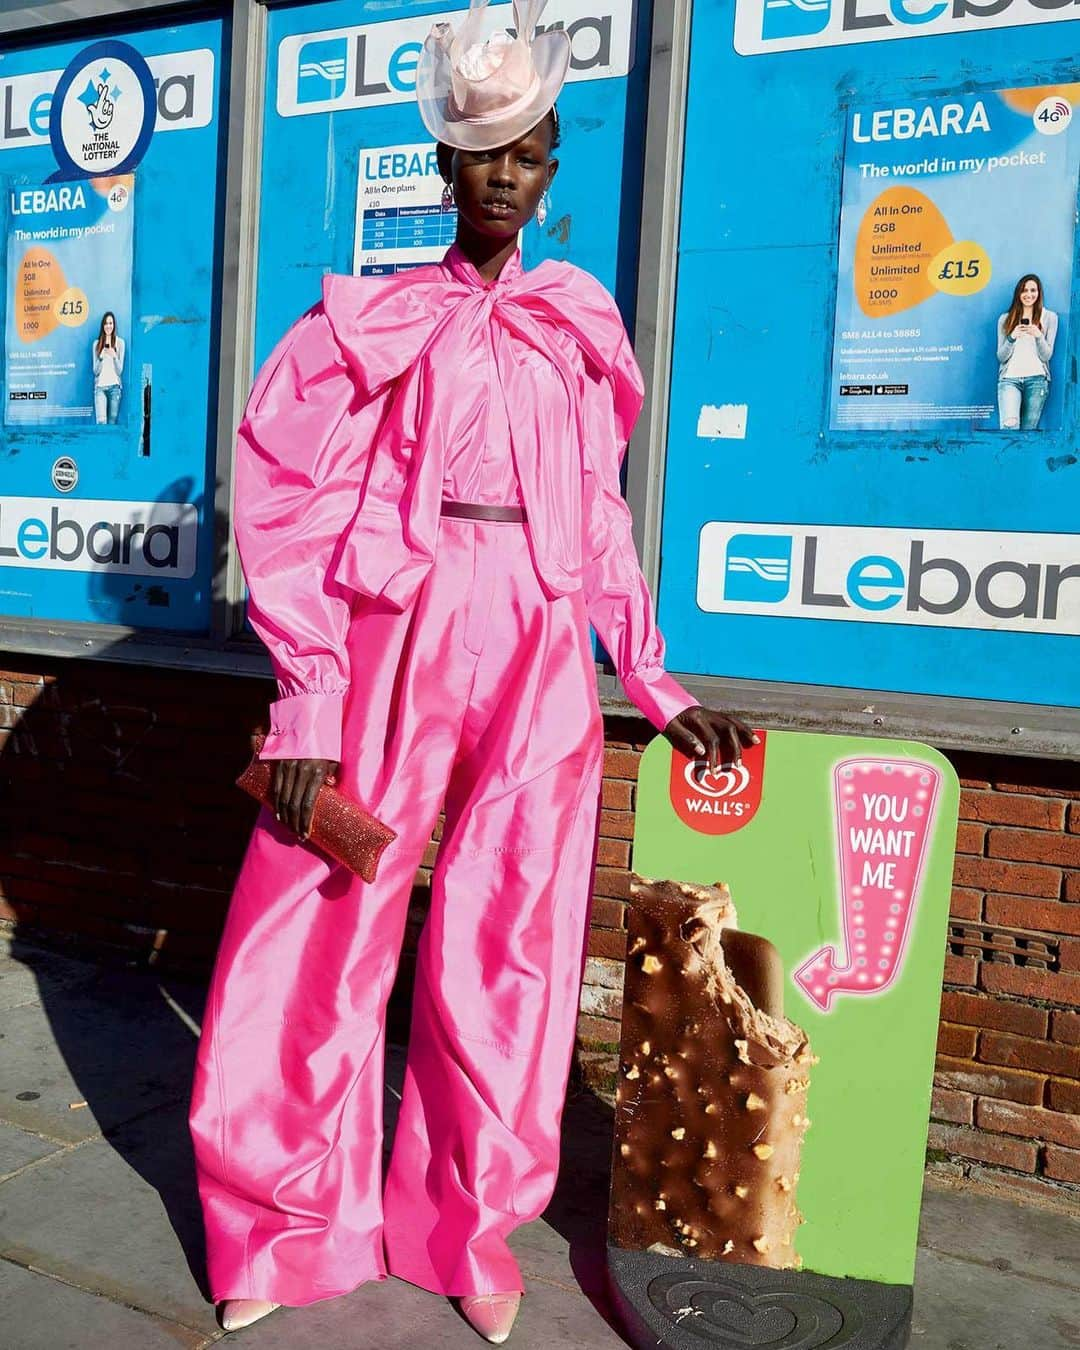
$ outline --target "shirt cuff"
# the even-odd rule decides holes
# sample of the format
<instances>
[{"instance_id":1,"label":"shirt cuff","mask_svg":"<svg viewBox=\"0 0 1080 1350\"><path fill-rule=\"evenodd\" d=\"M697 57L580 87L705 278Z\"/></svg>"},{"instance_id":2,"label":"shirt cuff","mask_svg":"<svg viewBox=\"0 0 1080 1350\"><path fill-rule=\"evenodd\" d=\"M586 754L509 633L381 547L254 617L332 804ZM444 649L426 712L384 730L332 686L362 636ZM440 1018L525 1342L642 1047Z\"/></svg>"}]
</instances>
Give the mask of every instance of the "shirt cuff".
<instances>
[{"instance_id":1,"label":"shirt cuff","mask_svg":"<svg viewBox=\"0 0 1080 1350\"><path fill-rule=\"evenodd\" d=\"M265 738L260 754L260 759L310 758L340 761L341 752L344 692L332 693L309 693L293 695L278 700L270 705L270 732Z\"/></svg>"},{"instance_id":2,"label":"shirt cuff","mask_svg":"<svg viewBox=\"0 0 1080 1350\"><path fill-rule=\"evenodd\" d=\"M663 731L673 717L688 708L699 704L699 700L690 695L676 680L660 667L654 667L637 674L630 674L623 682L625 691L628 697L642 713L658 730Z\"/></svg>"}]
</instances>

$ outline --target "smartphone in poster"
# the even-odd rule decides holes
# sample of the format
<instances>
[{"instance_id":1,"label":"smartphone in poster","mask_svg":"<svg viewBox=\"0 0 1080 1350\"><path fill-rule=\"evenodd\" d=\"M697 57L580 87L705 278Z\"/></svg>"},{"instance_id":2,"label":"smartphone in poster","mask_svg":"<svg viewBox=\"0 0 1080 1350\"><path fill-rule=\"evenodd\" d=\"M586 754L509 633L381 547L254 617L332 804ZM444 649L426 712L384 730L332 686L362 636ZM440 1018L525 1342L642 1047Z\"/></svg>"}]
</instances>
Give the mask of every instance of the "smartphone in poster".
<instances>
[{"instance_id":1,"label":"smartphone in poster","mask_svg":"<svg viewBox=\"0 0 1080 1350\"><path fill-rule=\"evenodd\" d=\"M106 425L125 421L131 329L134 197L134 175L7 186L7 310L4 357L4 422L8 427Z\"/></svg>"},{"instance_id":2,"label":"smartphone in poster","mask_svg":"<svg viewBox=\"0 0 1080 1350\"><path fill-rule=\"evenodd\" d=\"M1067 362L1063 339L1068 327L1080 150L1080 83L944 96L891 107L861 107L850 111L846 137L830 406L831 429L950 431L999 428L1009 432L1059 428Z\"/></svg>"},{"instance_id":3,"label":"smartphone in poster","mask_svg":"<svg viewBox=\"0 0 1080 1350\"><path fill-rule=\"evenodd\" d=\"M388 275L424 264L439 261L456 236L457 213L451 201L444 197L445 184L439 172L434 142L373 147L361 151L360 158L354 244L353 272L357 275Z\"/></svg>"}]
</instances>

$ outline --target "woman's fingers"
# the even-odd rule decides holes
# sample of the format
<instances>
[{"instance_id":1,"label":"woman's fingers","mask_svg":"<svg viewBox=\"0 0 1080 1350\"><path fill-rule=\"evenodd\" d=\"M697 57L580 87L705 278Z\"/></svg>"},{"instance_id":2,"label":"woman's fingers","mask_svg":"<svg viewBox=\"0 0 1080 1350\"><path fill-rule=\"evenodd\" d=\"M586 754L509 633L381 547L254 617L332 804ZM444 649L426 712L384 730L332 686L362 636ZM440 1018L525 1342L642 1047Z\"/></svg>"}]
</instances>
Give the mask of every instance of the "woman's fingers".
<instances>
[{"instance_id":1,"label":"woman's fingers","mask_svg":"<svg viewBox=\"0 0 1080 1350\"><path fill-rule=\"evenodd\" d=\"M295 761L290 759L282 759L277 762L275 789L275 802L274 809L278 820L284 822L286 819L288 803L296 767Z\"/></svg>"},{"instance_id":2,"label":"woman's fingers","mask_svg":"<svg viewBox=\"0 0 1080 1350\"><path fill-rule=\"evenodd\" d=\"M310 833L312 819L316 798L324 780L324 771L321 764L310 766L300 803L300 823L299 832L302 838L307 839Z\"/></svg>"}]
</instances>

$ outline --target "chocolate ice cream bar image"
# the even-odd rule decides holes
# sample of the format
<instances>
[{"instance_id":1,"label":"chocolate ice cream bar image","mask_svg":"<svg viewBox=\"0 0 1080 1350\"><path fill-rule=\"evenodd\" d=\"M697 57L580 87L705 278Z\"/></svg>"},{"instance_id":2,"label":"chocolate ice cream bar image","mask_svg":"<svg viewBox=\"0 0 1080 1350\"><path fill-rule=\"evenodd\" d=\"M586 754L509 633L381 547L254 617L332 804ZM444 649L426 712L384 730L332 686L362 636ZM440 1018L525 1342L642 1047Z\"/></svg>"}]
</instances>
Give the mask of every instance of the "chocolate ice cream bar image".
<instances>
[{"instance_id":1,"label":"chocolate ice cream bar image","mask_svg":"<svg viewBox=\"0 0 1080 1350\"><path fill-rule=\"evenodd\" d=\"M727 886L701 886L635 876L632 881L609 1230L616 1246L780 1268L800 1266L793 1239L801 1219L796 1203L810 1070L815 1062L805 1032L783 1016L784 973L779 953L766 938L740 932Z\"/></svg>"}]
</instances>

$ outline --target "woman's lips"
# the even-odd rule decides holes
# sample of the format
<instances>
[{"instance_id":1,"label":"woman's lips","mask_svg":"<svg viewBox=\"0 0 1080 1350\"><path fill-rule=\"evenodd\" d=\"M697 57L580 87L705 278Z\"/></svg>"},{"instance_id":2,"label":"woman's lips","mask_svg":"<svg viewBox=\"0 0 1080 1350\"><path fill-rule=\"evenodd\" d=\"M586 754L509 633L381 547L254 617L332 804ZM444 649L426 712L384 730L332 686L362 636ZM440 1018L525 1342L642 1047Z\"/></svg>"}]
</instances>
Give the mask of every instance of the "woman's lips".
<instances>
[{"instance_id":1,"label":"woman's lips","mask_svg":"<svg viewBox=\"0 0 1080 1350\"><path fill-rule=\"evenodd\" d=\"M512 203L504 201L492 201L484 203L483 210L488 214L500 218L505 218L515 214L515 208Z\"/></svg>"}]
</instances>

